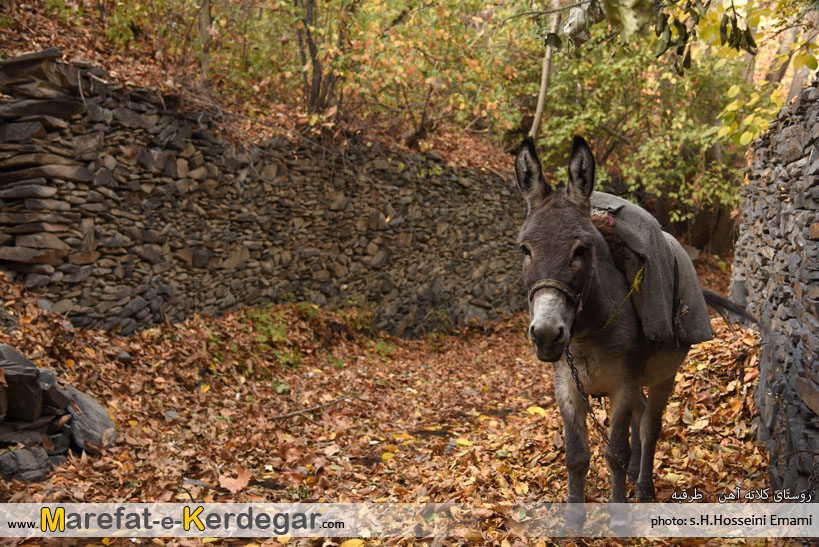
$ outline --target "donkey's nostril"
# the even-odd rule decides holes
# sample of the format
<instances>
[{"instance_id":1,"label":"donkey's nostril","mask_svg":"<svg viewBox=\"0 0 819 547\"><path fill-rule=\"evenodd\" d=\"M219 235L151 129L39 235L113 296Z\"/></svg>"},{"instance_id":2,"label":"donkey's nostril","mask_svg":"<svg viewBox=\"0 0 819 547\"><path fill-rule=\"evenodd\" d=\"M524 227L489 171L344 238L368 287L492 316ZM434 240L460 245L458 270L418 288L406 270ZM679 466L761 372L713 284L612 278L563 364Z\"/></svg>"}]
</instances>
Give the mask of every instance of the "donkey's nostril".
<instances>
[{"instance_id":1,"label":"donkey's nostril","mask_svg":"<svg viewBox=\"0 0 819 547\"><path fill-rule=\"evenodd\" d=\"M546 350L551 349L557 344L562 343L566 331L563 325L556 325L545 322L534 322L530 325L529 332L530 340L539 348Z\"/></svg>"}]
</instances>

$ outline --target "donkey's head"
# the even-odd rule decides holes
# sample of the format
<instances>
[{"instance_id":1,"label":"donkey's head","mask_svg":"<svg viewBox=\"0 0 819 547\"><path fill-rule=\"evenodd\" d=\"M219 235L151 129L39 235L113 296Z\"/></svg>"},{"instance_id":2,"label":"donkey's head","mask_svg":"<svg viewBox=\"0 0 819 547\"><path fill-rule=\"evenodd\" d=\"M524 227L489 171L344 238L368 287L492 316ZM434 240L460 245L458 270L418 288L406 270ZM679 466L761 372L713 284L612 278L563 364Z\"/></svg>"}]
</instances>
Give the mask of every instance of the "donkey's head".
<instances>
[{"instance_id":1,"label":"donkey's head","mask_svg":"<svg viewBox=\"0 0 819 547\"><path fill-rule=\"evenodd\" d=\"M582 309L583 299L593 278L596 247L602 238L591 222L590 215L591 209L590 198L595 182L595 167L593 155L586 141L580 137L574 137L569 164L569 186L552 188L545 179L531 137L524 141L517 155L515 165L517 183L528 204L528 215L518 235L518 243L523 254L523 279L528 292L530 316L529 335L540 361L557 361L569 343L576 319Z\"/></svg>"}]
</instances>

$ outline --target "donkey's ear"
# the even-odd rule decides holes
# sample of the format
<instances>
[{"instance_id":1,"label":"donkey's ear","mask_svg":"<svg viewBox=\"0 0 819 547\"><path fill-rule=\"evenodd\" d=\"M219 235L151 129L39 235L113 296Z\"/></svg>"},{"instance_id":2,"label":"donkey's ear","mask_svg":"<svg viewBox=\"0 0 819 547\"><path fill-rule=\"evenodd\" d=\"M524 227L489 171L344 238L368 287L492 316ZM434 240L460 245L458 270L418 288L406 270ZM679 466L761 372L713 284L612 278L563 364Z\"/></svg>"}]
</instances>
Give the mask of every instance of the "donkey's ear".
<instances>
[{"instance_id":1,"label":"donkey's ear","mask_svg":"<svg viewBox=\"0 0 819 547\"><path fill-rule=\"evenodd\" d=\"M517 183L521 192L526 199L530 209L532 208L535 203L545 197L551 192L551 188L546 181L542 173L541 164L536 152L533 139L528 136L521 145L516 156L515 165L515 171Z\"/></svg>"},{"instance_id":2,"label":"donkey's ear","mask_svg":"<svg viewBox=\"0 0 819 547\"><path fill-rule=\"evenodd\" d=\"M569 188L568 195L571 202L584 209L590 208L590 197L594 188L595 182L595 164L593 154L587 142L581 136L575 136L573 140L571 155L569 162Z\"/></svg>"}]
</instances>

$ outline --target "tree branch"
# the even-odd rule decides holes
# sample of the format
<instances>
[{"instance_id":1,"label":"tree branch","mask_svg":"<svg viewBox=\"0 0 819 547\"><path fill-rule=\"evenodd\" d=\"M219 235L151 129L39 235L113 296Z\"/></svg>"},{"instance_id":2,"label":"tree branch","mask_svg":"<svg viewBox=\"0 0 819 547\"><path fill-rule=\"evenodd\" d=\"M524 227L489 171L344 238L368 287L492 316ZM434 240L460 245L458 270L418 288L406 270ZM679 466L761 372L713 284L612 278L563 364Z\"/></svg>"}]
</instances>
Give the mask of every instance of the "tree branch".
<instances>
[{"instance_id":1,"label":"tree branch","mask_svg":"<svg viewBox=\"0 0 819 547\"><path fill-rule=\"evenodd\" d=\"M529 132L529 136L536 140L539 133L542 116L545 105L545 100L550 81L552 54L552 46L547 44L543 59L541 81L536 110L532 126ZM550 28L550 34L556 34L561 18L561 11L559 8L559 0L553 0L553 7Z\"/></svg>"}]
</instances>

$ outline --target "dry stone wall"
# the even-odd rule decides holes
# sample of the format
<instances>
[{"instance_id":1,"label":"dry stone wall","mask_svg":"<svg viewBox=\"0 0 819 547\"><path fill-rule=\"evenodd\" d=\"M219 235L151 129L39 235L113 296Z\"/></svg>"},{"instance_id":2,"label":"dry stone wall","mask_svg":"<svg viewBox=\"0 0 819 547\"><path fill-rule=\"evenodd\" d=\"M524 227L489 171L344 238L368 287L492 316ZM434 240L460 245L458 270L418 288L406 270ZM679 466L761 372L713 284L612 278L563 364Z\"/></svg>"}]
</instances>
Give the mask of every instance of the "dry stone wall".
<instances>
[{"instance_id":1,"label":"dry stone wall","mask_svg":"<svg viewBox=\"0 0 819 547\"><path fill-rule=\"evenodd\" d=\"M525 211L510 178L490 172L453 168L430 156L385 150L377 145L331 149L303 140L276 139L240 152L217 135L218 125L206 111L181 107L179 98L105 82L106 72L80 63L61 63L59 50L47 50L0 63L0 249L0 267L43 295L47 304L79 326L129 332L163 321L179 321L196 312L214 313L241 304L256 304L294 296L332 307L353 304L373 307L377 327L403 335L416 335L439 324L491 318L525 307L514 240Z\"/></svg>"},{"instance_id":2,"label":"dry stone wall","mask_svg":"<svg viewBox=\"0 0 819 547\"><path fill-rule=\"evenodd\" d=\"M744 305L760 319L762 329L759 382L756 396L758 437L766 444L770 459L770 477L774 488L804 489L819 457L819 298L819 136L819 89L814 85L804 90L792 104L782 110L768 132L755 143L752 163L744 193L739 238L736 245L731 297Z\"/></svg>"}]
</instances>

